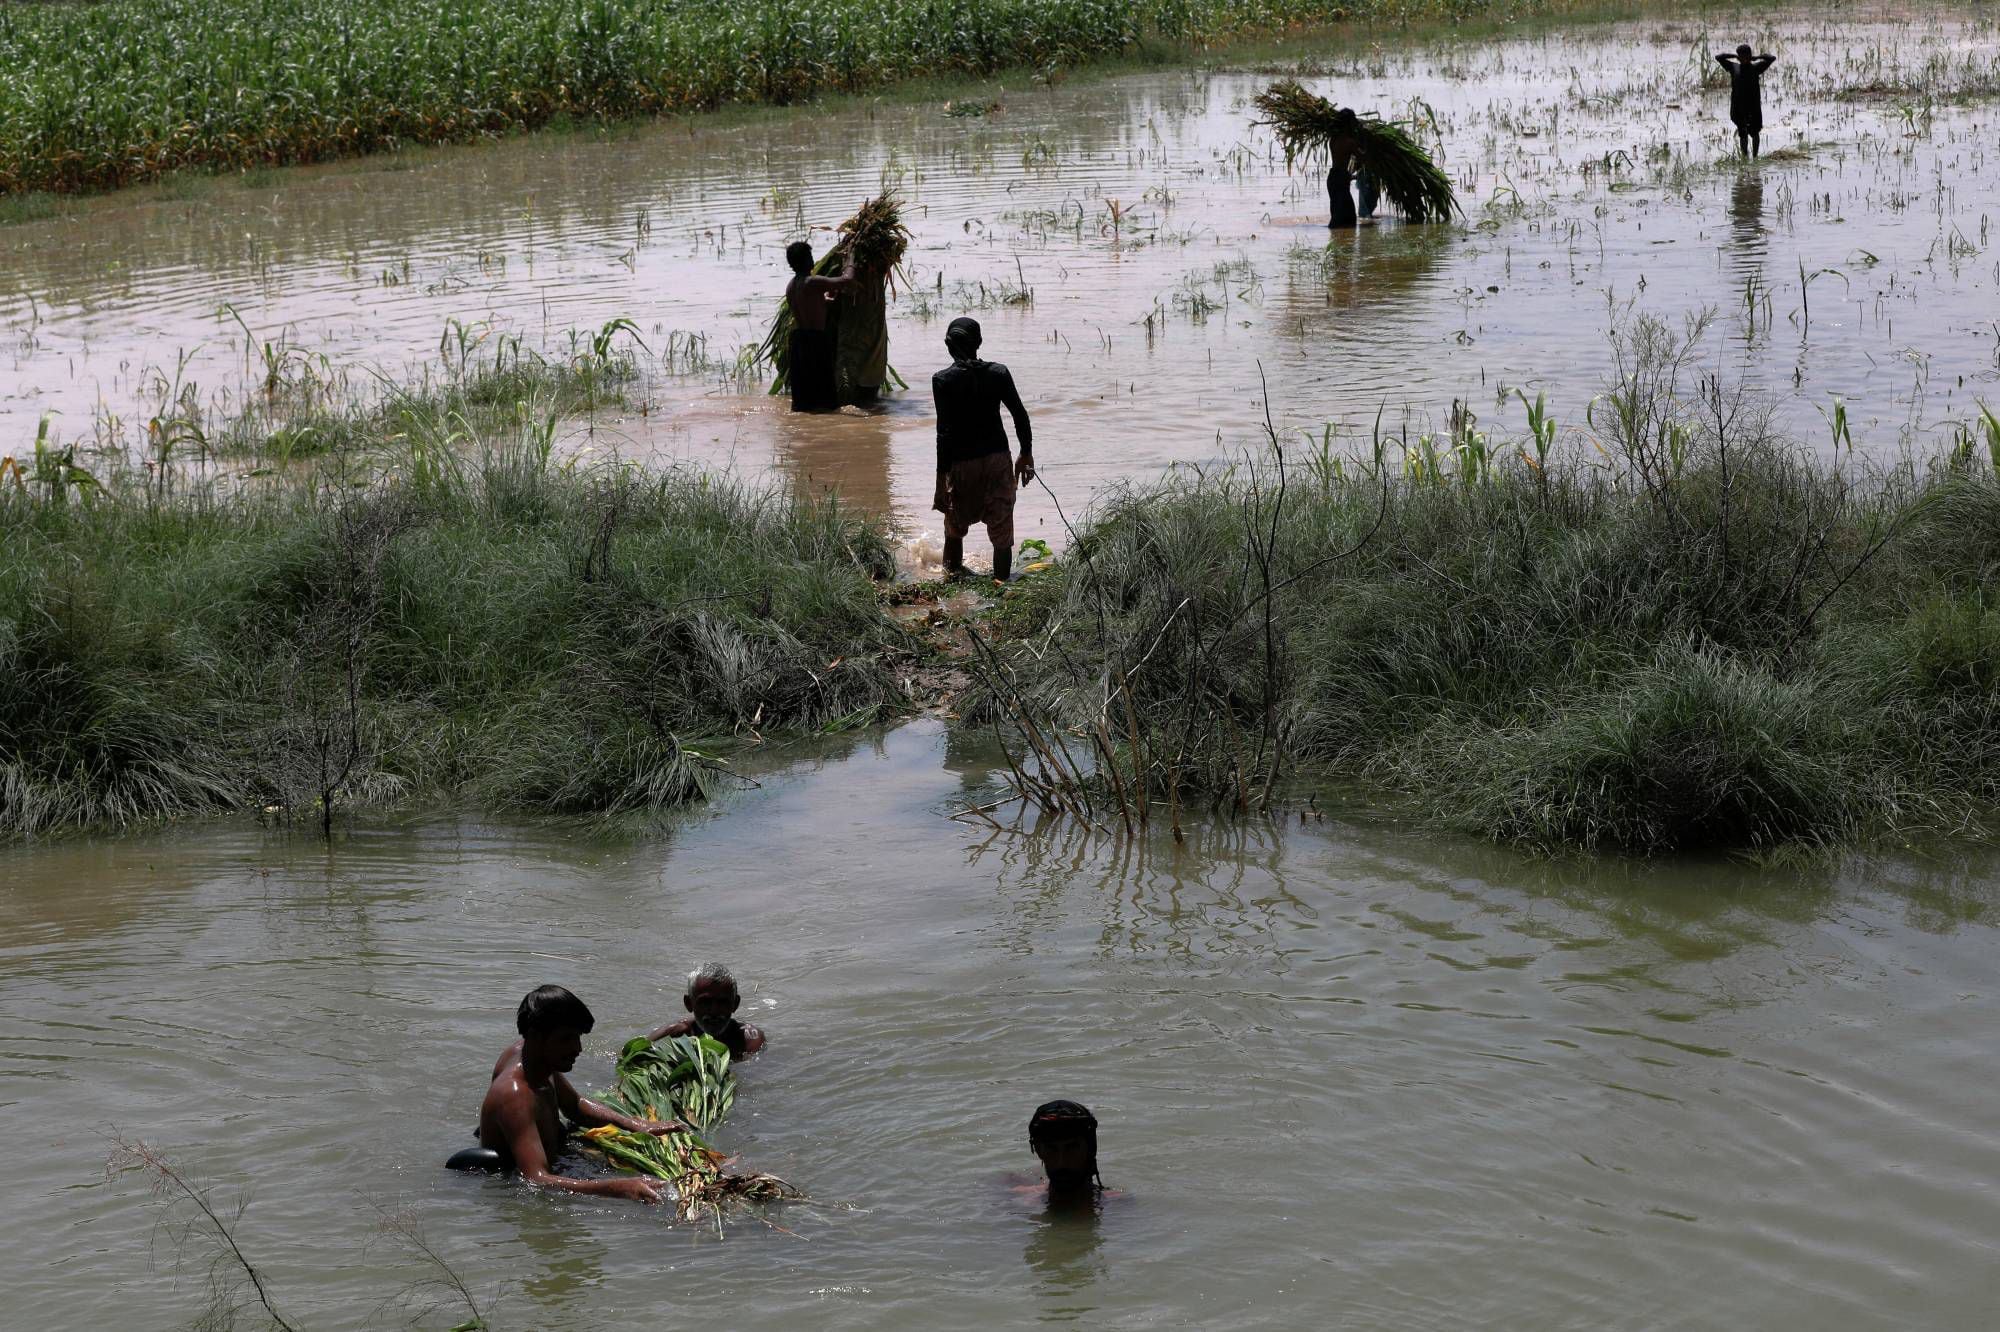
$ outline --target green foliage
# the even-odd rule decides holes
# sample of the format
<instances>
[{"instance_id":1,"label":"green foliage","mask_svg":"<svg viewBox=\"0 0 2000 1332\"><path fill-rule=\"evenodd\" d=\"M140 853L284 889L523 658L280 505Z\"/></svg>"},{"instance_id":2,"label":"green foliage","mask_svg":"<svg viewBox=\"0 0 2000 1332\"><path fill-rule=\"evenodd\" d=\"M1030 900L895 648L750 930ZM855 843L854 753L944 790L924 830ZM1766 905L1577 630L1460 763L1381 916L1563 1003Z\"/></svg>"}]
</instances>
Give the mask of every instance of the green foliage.
<instances>
[{"instance_id":1,"label":"green foliage","mask_svg":"<svg viewBox=\"0 0 2000 1332\"><path fill-rule=\"evenodd\" d=\"M93 4L0 4L0 194L111 189L184 169L245 170L476 138L557 124L682 112L735 103L790 104L826 93L865 90L910 77L985 73L1006 67L1055 68L1130 49L1150 36L1190 42L1353 17L1453 16L1541 8L1530 0L1496 6L1483 0L1204 0L985 0L948 7L848 0L806 7L766 0L267 0L104 0Z\"/></svg>"},{"instance_id":2,"label":"green foliage","mask_svg":"<svg viewBox=\"0 0 2000 1332\"><path fill-rule=\"evenodd\" d=\"M598 816L669 809L700 797L723 770L686 746L713 753L737 736L815 732L862 709L894 710L904 699L889 667L904 641L879 613L873 579L893 565L883 532L830 499L744 485L710 476L558 463L550 449L553 424L535 412L472 412L456 394L402 396L370 453L228 492L195 486L170 494L112 478L86 504L56 500L32 485L0 490L0 838L255 807L289 819L327 803L321 760L352 740L356 759L334 784L333 799L352 805L456 790L505 808Z\"/></svg>"},{"instance_id":3,"label":"green foliage","mask_svg":"<svg viewBox=\"0 0 2000 1332\"><path fill-rule=\"evenodd\" d=\"M1606 437L1557 447L1547 404L1529 404L1535 438L1468 451L1466 423L1435 439L1378 440L1373 455L1289 469L1281 494L1275 457L1171 476L1103 501L1070 553L1006 626L1026 644L1005 654L1006 686L965 712L969 724L1032 714L1117 754L1124 790L1251 808L1281 765L1287 778L1386 781L1450 824L1539 848L1770 850L1848 842L1892 830L1966 827L2000 802L2000 479L1983 468L1909 465L1859 483L1821 457L1765 435L1756 414L1713 398L1692 412L1663 402L1644 384L1673 348L1659 347L1605 398ZM1100 758L1094 788L1102 801L1110 779Z\"/></svg>"},{"instance_id":4,"label":"green foliage","mask_svg":"<svg viewBox=\"0 0 2000 1332\"><path fill-rule=\"evenodd\" d=\"M599 1099L629 1115L656 1118L674 1116L700 1129L720 1124L733 1105L736 1084L727 1045L705 1034L654 1040L636 1036L622 1048L616 1064L617 1086Z\"/></svg>"}]
</instances>

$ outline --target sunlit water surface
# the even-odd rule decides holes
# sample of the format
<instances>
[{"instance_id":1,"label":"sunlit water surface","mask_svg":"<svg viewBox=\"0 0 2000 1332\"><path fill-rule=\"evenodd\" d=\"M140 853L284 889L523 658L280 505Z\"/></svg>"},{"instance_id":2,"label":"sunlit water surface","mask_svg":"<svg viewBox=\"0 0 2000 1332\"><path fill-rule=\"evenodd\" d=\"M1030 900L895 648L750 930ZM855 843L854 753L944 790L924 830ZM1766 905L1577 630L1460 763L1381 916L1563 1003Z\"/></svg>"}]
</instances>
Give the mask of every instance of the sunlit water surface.
<instances>
[{"instance_id":1,"label":"sunlit water surface","mask_svg":"<svg viewBox=\"0 0 2000 1332\"><path fill-rule=\"evenodd\" d=\"M606 138L550 137L217 184L186 198L109 203L76 217L0 229L0 309L12 354L0 360L0 440L25 448L46 412L56 437L134 441L176 386L225 407L256 391L238 314L263 342L367 388L371 373L435 372L447 328L562 354L568 333L629 315L647 339L648 382L573 445L833 484L914 536L934 528L929 387L947 320L968 311L985 321L988 355L1011 364L1037 421L1044 477L1072 508L1114 482L1230 455L1258 440L1266 388L1279 429L1317 439L1329 422L1356 448L1372 427L1439 429L1457 399L1489 430L1522 430L1527 396L1544 393L1563 428L1589 433L1588 407L1611 369L1609 331L1639 310L1677 321L1707 307L1716 314L1691 371L1769 394L1787 431L1831 449L1840 405L1856 452L1879 461L1933 449L1982 397L2000 406L1993 103L1912 105L1912 97L1840 100L1840 89L2000 59L2000 37L1986 18L1843 9L1836 16L1786 11L1737 27L1657 20L1510 38L1289 56L1252 68L1009 87L985 116L948 116L938 103L879 105L639 128ZM829 227L886 184L904 194L916 238L891 316L894 364L914 387L876 415L800 418L722 368L762 337L784 279L782 246L808 226ZM1302 60L1312 86L1362 108L1431 122L1466 209L1462 223L1417 229L1388 221L1328 240L1320 179L1288 168L1247 98ZM1726 84L1709 53L1748 37L1782 57L1767 79L1766 162L1746 170L1732 162ZM1024 498L1021 535L1061 539L1049 495ZM707 369L683 368L691 335Z\"/></svg>"}]
</instances>

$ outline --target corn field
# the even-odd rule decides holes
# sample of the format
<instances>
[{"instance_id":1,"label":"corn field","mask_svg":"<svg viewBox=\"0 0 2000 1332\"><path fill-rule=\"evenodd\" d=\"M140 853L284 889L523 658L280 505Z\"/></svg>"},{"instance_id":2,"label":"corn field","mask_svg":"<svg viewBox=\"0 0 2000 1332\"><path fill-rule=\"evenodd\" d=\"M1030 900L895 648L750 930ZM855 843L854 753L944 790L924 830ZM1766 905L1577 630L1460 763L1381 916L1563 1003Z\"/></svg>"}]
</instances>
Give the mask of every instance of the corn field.
<instances>
[{"instance_id":1,"label":"corn field","mask_svg":"<svg viewBox=\"0 0 2000 1332\"><path fill-rule=\"evenodd\" d=\"M1355 16L1447 15L1538 8L1533 0L1250 0L848 0L783 5L772 0L420 0L106 0L94 4L0 4L0 193L92 191L139 183L182 169L229 170L302 163L534 129L561 118L630 118L711 108L726 103L792 103L824 93L861 90L916 76L983 73L1010 66L1059 66L1121 51L1148 35L1192 42Z\"/></svg>"}]
</instances>

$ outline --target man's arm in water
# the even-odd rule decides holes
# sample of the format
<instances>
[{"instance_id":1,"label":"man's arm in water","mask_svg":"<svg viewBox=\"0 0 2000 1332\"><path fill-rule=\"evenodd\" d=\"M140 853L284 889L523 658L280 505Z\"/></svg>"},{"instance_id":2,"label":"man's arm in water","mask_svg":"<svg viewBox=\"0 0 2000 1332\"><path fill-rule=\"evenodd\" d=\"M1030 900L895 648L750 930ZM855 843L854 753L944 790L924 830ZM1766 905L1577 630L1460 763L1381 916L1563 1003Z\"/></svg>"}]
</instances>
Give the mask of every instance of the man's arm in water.
<instances>
[{"instance_id":1,"label":"man's arm in water","mask_svg":"<svg viewBox=\"0 0 2000 1332\"><path fill-rule=\"evenodd\" d=\"M1714 57L1718 63L1728 70L1734 72L1736 57L1733 53L1717 53Z\"/></svg>"},{"instance_id":2,"label":"man's arm in water","mask_svg":"<svg viewBox=\"0 0 2000 1332\"><path fill-rule=\"evenodd\" d=\"M589 1180L559 1175L551 1170L535 1115L535 1095L523 1079L515 1075L489 1089L488 1098L500 1142L485 1145L502 1148L528 1183L581 1194L655 1203L665 1200L662 1188L656 1181L640 1177Z\"/></svg>"},{"instance_id":3,"label":"man's arm in water","mask_svg":"<svg viewBox=\"0 0 2000 1332\"><path fill-rule=\"evenodd\" d=\"M1765 54L1757 57L1751 62L1754 69L1760 75L1777 61L1775 55Z\"/></svg>"},{"instance_id":4,"label":"man's arm in water","mask_svg":"<svg viewBox=\"0 0 2000 1332\"><path fill-rule=\"evenodd\" d=\"M999 382L999 398L1012 418L1019 447L1016 470L1018 480L1022 485L1032 481L1035 471L1032 453L1032 431L1028 414L1009 371L1003 366L994 366L994 372Z\"/></svg>"},{"instance_id":5,"label":"man's arm in water","mask_svg":"<svg viewBox=\"0 0 2000 1332\"><path fill-rule=\"evenodd\" d=\"M558 1106L568 1118L587 1127L612 1125L630 1132L651 1134L661 1136L686 1130L688 1126L676 1119L666 1121L642 1119L626 1115L602 1103L581 1096L564 1075L556 1074L552 1079Z\"/></svg>"}]
</instances>

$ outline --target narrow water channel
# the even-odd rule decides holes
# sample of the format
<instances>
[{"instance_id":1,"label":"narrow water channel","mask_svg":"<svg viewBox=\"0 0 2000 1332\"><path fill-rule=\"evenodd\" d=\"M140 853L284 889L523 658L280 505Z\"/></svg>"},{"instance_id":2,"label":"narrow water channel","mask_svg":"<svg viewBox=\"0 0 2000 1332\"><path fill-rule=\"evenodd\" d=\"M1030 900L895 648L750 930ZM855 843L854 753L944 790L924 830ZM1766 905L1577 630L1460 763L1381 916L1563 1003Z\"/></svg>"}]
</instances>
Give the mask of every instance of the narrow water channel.
<instances>
[{"instance_id":1,"label":"narrow water channel","mask_svg":"<svg viewBox=\"0 0 2000 1332\"><path fill-rule=\"evenodd\" d=\"M1120 1327L1987 1327L2000 1296L2000 1120L1993 1101L1996 866L1913 856L1805 872L1716 864L1544 863L1366 818L1196 828L1188 846L1126 847L944 818L992 779L991 757L920 723L790 762L658 841L607 844L560 828L432 819L356 830L333 848L243 825L0 851L0 1096L16 1145L1 1208L10 1327L170 1327L200 1306L199 1268L178 1280L141 1180L103 1177L107 1131L145 1138L228 1198L251 1198L239 1232L291 1316L314 1328L404 1322L398 1291L426 1274L376 1210L409 1216L507 1328L590 1328L714 1319L744 1328ZM571 985L600 1016L576 1076L587 1086L625 1036L676 1010L681 974L709 957L734 965L773 1044L749 1065L722 1144L823 1200L713 1238L641 1209L449 1174L521 992L547 980ZM1005 1173L1033 1168L1023 1129L1034 1104L1061 1094L1096 1111L1110 1202L1094 1222L1052 1222L1007 1192Z\"/></svg>"}]
</instances>

